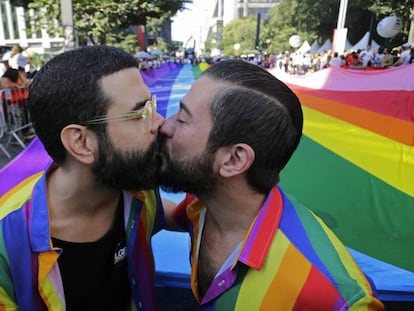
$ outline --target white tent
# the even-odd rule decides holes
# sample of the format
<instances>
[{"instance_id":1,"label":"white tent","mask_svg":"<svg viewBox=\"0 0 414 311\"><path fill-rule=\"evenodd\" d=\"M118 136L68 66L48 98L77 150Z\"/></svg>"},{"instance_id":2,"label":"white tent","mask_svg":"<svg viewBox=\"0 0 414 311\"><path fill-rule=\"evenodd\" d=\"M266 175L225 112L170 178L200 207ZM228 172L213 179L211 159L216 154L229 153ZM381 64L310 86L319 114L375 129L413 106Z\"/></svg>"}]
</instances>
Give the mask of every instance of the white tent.
<instances>
[{"instance_id":1,"label":"white tent","mask_svg":"<svg viewBox=\"0 0 414 311\"><path fill-rule=\"evenodd\" d=\"M357 51L358 50L365 50L368 44L370 32L368 30L363 37L354 45L351 48L351 50ZM371 46L374 51L378 49L380 45L373 40L371 42Z\"/></svg>"},{"instance_id":2,"label":"white tent","mask_svg":"<svg viewBox=\"0 0 414 311\"><path fill-rule=\"evenodd\" d=\"M305 40L302 45L296 52L297 53L305 54L306 53L310 51L311 50L311 46L309 44L307 40Z\"/></svg>"},{"instance_id":3,"label":"white tent","mask_svg":"<svg viewBox=\"0 0 414 311\"><path fill-rule=\"evenodd\" d=\"M154 51L150 51L150 54L154 56L159 56L164 55L164 52L160 50L152 50Z\"/></svg>"},{"instance_id":4,"label":"white tent","mask_svg":"<svg viewBox=\"0 0 414 311\"><path fill-rule=\"evenodd\" d=\"M153 56L148 53L144 51L140 51L134 54L134 58L146 59L151 58L153 58L151 57Z\"/></svg>"},{"instance_id":5,"label":"white tent","mask_svg":"<svg viewBox=\"0 0 414 311\"><path fill-rule=\"evenodd\" d=\"M318 52L316 51L318 51L320 47L316 39L312 44L311 46L310 53L313 54Z\"/></svg>"},{"instance_id":6,"label":"white tent","mask_svg":"<svg viewBox=\"0 0 414 311\"><path fill-rule=\"evenodd\" d=\"M328 38L322 46L318 49L317 53L320 53L324 51L328 52L328 51L332 49L332 43L331 39Z\"/></svg>"}]
</instances>

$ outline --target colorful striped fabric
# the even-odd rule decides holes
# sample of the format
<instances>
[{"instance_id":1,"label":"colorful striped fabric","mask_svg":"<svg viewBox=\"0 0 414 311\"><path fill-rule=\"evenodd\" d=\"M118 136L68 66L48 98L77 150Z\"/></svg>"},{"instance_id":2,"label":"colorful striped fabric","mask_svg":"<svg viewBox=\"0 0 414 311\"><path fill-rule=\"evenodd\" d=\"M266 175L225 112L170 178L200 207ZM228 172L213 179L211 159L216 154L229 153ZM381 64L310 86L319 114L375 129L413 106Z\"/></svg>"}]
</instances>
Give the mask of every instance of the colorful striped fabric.
<instances>
[{"instance_id":1,"label":"colorful striped fabric","mask_svg":"<svg viewBox=\"0 0 414 311\"><path fill-rule=\"evenodd\" d=\"M63 286L57 262L61 250L52 247L48 215L45 174L39 173L34 176L30 176L14 187L0 198L0 310L65 310L65 302ZM153 285L155 280L153 260L150 243L151 237L163 227L163 215L161 201L158 191L144 191L134 194L124 192L124 214L127 238L129 277L135 305L137 310L155 310L155 298Z\"/></svg>"},{"instance_id":2,"label":"colorful striped fabric","mask_svg":"<svg viewBox=\"0 0 414 311\"><path fill-rule=\"evenodd\" d=\"M204 297L199 297L197 287L198 247L206 210L203 204L198 199L187 197L179 207L186 212L192 224L192 272L191 279L193 292L201 303L201 310L361 310L383 310L383 306L375 296L368 281L344 246L333 233L320 219L307 209L297 204L292 204L280 188L274 188L268 197L263 207L251 227L234 261L222 272L217 275ZM186 210L181 208L186 205Z\"/></svg>"},{"instance_id":3,"label":"colorful striped fabric","mask_svg":"<svg viewBox=\"0 0 414 311\"><path fill-rule=\"evenodd\" d=\"M414 66L408 65L392 69L363 72L336 68L331 68L305 76L291 76L274 69L270 72L293 88L302 102L304 114L304 136L298 149L282 173L281 184L288 193L295 194L299 201L311 209L322 218L347 246L386 263L414 272L414 249L412 245L414 234L412 227L414 214Z\"/></svg>"},{"instance_id":4,"label":"colorful striped fabric","mask_svg":"<svg viewBox=\"0 0 414 311\"><path fill-rule=\"evenodd\" d=\"M269 71L292 87L301 100L305 114L304 135L300 145L281 175L281 184L287 193L292 193L303 204L321 217L346 245L351 247L364 257L366 272L373 276L377 287L387 292L402 291L404 300L414 289L414 274L405 270L414 271L414 259L412 220L414 216L414 196L412 192L413 147L414 91L413 67L406 66L387 70L365 72L330 68L304 76L286 75L276 70ZM198 66L166 64L158 70L158 76L148 72L143 73L144 80L158 97L159 110L166 118L177 111L180 98L185 95L194 81L208 65L203 63ZM35 139L26 149L4 168L0 170L0 196L27 177L44 169L50 160L39 141ZM378 259L393 265L377 266ZM407 270L399 269L397 277L390 269L400 267Z\"/></svg>"}]
</instances>

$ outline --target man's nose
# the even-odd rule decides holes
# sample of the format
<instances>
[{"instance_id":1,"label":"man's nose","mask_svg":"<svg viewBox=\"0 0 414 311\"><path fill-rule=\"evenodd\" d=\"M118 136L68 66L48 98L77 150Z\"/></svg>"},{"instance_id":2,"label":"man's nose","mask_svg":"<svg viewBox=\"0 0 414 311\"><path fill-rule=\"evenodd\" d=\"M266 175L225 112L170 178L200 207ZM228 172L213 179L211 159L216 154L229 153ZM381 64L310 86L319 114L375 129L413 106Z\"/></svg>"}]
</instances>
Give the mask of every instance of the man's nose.
<instances>
[{"instance_id":1,"label":"man's nose","mask_svg":"<svg viewBox=\"0 0 414 311\"><path fill-rule=\"evenodd\" d=\"M176 124L177 114L175 114L166 119L165 121L161 127L160 130L160 132L166 136L166 137L171 138L174 134L176 128Z\"/></svg>"},{"instance_id":2,"label":"man's nose","mask_svg":"<svg viewBox=\"0 0 414 311\"><path fill-rule=\"evenodd\" d=\"M151 124L151 128L150 130L151 134L156 134L162 125L164 124L165 120L163 116L157 112L155 112L152 117L153 118Z\"/></svg>"}]
</instances>

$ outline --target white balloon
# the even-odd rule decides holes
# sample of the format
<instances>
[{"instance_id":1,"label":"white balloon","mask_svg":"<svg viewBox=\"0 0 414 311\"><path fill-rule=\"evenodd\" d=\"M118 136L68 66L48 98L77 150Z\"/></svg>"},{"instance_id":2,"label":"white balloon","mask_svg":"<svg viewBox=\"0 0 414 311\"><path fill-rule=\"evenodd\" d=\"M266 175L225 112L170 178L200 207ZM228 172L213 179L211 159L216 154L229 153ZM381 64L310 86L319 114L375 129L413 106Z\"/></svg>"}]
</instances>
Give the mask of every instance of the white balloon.
<instances>
[{"instance_id":1,"label":"white balloon","mask_svg":"<svg viewBox=\"0 0 414 311\"><path fill-rule=\"evenodd\" d=\"M298 35L292 35L289 39L289 44L294 48L298 48L302 43L302 38Z\"/></svg>"},{"instance_id":2,"label":"white balloon","mask_svg":"<svg viewBox=\"0 0 414 311\"><path fill-rule=\"evenodd\" d=\"M377 28L377 32L381 37L388 38L394 37L396 35L402 30L402 22L400 18L396 16L389 16L384 18L378 23Z\"/></svg>"}]
</instances>

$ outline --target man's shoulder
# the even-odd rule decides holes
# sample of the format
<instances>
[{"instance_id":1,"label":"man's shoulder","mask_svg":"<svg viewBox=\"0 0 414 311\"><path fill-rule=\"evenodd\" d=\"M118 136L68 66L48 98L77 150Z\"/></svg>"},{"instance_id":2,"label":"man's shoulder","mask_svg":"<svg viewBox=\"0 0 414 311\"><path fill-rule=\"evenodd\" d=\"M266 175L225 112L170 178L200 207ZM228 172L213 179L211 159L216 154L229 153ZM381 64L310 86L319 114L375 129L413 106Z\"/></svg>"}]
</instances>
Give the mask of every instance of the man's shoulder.
<instances>
[{"instance_id":1,"label":"man's shoulder","mask_svg":"<svg viewBox=\"0 0 414 311\"><path fill-rule=\"evenodd\" d=\"M145 202L147 205L150 201L151 202L159 200L160 196L159 190L156 188L151 188L153 189L142 190L128 191L124 191L124 196L128 198L129 197L139 201Z\"/></svg>"},{"instance_id":2,"label":"man's shoulder","mask_svg":"<svg viewBox=\"0 0 414 311\"><path fill-rule=\"evenodd\" d=\"M127 191L129 192L124 191L124 197L126 208L130 209L130 213L136 210L142 211L145 210L146 216L156 217L162 209L162 204L160 194L158 188L153 188L155 189L151 189L139 191Z\"/></svg>"},{"instance_id":3,"label":"man's shoulder","mask_svg":"<svg viewBox=\"0 0 414 311\"><path fill-rule=\"evenodd\" d=\"M2 219L12 212L20 208L31 198L33 190L36 184L41 177L43 172L39 172L35 174L28 177L10 189L4 194L0 198L0 220Z\"/></svg>"}]
</instances>

